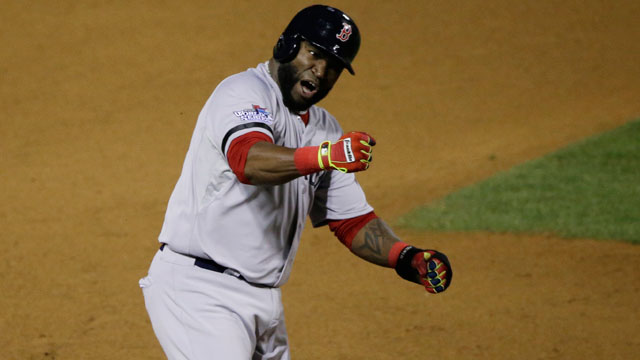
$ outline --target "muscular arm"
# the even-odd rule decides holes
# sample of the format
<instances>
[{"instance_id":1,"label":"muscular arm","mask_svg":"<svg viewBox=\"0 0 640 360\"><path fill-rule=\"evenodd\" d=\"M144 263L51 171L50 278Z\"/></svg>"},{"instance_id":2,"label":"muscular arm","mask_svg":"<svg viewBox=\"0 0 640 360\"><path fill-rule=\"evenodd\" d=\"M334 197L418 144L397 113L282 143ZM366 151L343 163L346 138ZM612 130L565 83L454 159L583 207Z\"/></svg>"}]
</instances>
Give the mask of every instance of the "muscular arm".
<instances>
[{"instance_id":1,"label":"muscular arm","mask_svg":"<svg viewBox=\"0 0 640 360\"><path fill-rule=\"evenodd\" d=\"M280 146L267 142L258 142L250 148L244 170L245 176L250 180L251 184L258 185L277 185L285 183L301 176L294 162L294 155L295 149L288 148Z\"/></svg>"},{"instance_id":2,"label":"muscular arm","mask_svg":"<svg viewBox=\"0 0 640 360\"><path fill-rule=\"evenodd\" d=\"M336 169L345 172L356 172L368 169L371 158L372 148L375 144L375 140L367 134L362 132L349 132L341 137L336 143L326 141L317 146L310 146L294 149L279 146L267 141L260 141L252 145L246 153L246 161L242 170L244 175L252 185L279 185L290 181L300 176L317 172Z\"/></svg>"},{"instance_id":3,"label":"muscular arm","mask_svg":"<svg viewBox=\"0 0 640 360\"><path fill-rule=\"evenodd\" d=\"M379 218L375 218L360 229L351 242L351 251L362 259L381 266L395 268L397 274L404 279L424 286L426 291L430 293L438 293L446 290L451 283L452 275L451 266L447 256L435 250L424 250L406 244L398 239L387 224Z\"/></svg>"},{"instance_id":4,"label":"muscular arm","mask_svg":"<svg viewBox=\"0 0 640 360\"><path fill-rule=\"evenodd\" d=\"M387 224L381 218L376 218L367 223L354 237L351 244L351 251L361 258L375 264L382 266L389 267L389 253L392 247L395 243L400 241Z\"/></svg>"}]
</instances>

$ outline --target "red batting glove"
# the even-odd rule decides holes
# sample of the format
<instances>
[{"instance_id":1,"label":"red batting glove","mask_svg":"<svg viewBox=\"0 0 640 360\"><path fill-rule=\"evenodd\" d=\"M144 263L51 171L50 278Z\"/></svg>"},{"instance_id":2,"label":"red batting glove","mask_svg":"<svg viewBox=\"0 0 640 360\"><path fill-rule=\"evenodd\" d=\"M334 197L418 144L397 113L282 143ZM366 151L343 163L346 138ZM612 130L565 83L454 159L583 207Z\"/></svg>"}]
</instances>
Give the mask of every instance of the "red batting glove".
<instances>
[{"instance_id":1,"label":"red batting glove","mask_svg":"<svg viewBox=\"0 0 640 360\"><path fill-rule=\"evenodd\" d=\"M326 141L319 146L310 146L297 149L294 155L294 161L297 168L301 175L305 175L324 170L329 170L334 169L346 173L366 170L372 160L372 148L376 143L374 139L369 135L363 132L351 132L344 135L336 142Z\"/></svg>"},{"instance_id":2,"label":"red batting glove","mask_svg":"<svg viewBox=\"0 0 640 360\"><path fill-rule=\"evenodd\" d=\"M341 137L338 141L332 144L330 141L326 141L321 144L318 153L319 162L321 165L321 169L325 170L332 168L342 172L355 172L368 169L370 163L372 159L372 147L376 144L375 140L369 135L363 132L349 132Z\"/></svg>"}]
</instances>

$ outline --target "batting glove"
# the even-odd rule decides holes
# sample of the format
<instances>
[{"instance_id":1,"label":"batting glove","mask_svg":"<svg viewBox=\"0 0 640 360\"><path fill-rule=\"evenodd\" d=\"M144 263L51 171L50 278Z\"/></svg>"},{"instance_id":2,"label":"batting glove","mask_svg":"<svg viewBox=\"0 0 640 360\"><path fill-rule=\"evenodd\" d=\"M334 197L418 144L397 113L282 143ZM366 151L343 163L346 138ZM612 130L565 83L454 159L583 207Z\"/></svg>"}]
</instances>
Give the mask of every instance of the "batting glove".
<instances>
[{"instance_id":1,"label":"batting glove","mask_svg":"<svg viewBox=\"0 0 640 360\"><path fill-rule=\"evenodd\" d=\"M409 281L423 285L426 291L433 294L439 293L444 291L450 286L452 278L452 271L450 263L446 255L435 250L424 250L416 248L412 246L408 246L401 251L397 261L396 270L399 276Z\"/></svg>"},{"instance_id":2,"label":"batting glove","mask_svg":"<svg viewBox=\"0 0 640 360\"><path fill-rule=\"evenodd\" d=\"M318 149L318 162L322 170L335 169L344 173L362 171L368 169L369 165L372 160L372 147L376 144L375 140L369 135L363 132L349 132L341 137L337 142L333 143L326 141L322 143Z\"/></svg>"}]
</instances>

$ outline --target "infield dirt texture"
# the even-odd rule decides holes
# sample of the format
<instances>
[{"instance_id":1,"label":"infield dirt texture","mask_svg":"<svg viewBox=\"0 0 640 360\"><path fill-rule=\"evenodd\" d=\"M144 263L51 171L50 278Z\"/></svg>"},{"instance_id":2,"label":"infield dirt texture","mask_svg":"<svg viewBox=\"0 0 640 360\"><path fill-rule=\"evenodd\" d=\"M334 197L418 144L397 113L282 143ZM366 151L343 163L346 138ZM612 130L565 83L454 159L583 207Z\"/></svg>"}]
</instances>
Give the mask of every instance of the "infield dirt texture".
<instances>
[{"instance_id":1,"label":"infield dirt texture","mask_svg":"<svg viewBox=\"0 0 640 360\"><path fill-rule=\"evenodd\" d=\"M269 58L276 38L296 11L311 3L304 1L28 1L1 1L0 10L0 359L160 359L163 355L149 324L137 280L145 274L155 250L167 200L177 180L199 110L219 81ZM332 93L321 104L338 118L345 130L369 131L378 141L371 170L357 175L378 215L390 221L415 207L522 162L550 152L582 138L614 128L640 116L640 1L373 1L355 0L331 2L353 16L364 35L361 50L354 64L355 78L345 72ZM328 230L307 228L290 281L283 289L293 359L632 359L640 355L640 246L604 241L490 233L445 234L397 231L406 242L447 252L456 272L451 289L433 297L387 270L366 263L351 255Z\"/></svg>"}]
</instances>

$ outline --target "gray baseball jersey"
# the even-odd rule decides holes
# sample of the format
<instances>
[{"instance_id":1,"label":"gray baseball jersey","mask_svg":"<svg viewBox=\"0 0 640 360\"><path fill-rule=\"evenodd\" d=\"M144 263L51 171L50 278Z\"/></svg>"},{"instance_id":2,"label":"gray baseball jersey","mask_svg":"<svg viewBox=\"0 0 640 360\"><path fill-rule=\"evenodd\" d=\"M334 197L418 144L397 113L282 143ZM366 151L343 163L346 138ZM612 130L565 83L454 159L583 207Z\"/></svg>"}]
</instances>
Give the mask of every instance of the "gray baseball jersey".
<instances>
[{"instance_id":1,"label":"gray baseball jersey","mask_svg":"<svg viewBox=\"0 0 640 360\"><path fill-rule=\"evenodd\" d=\"M343 132L334 117L318 106L311 106L308 126L284 106L278 86L270 76L267 62L256 67L229 77L219 84L200 113L179 179L169 201L159 241L167 244L174 252L211 259L222 265L237 271L250 282L277 287L287 282L306 218L310 216L313 226L320 226L330 219L346 219L365 214L373 210L353 174L328 171L305 176L278 186L257 186L240 183L228 165L226 156L230 143L236 138L249 132L258 131L272 138L276 145L294 148L320 144L326 140L337 141Z\"/></svg>"}]
</instances>

